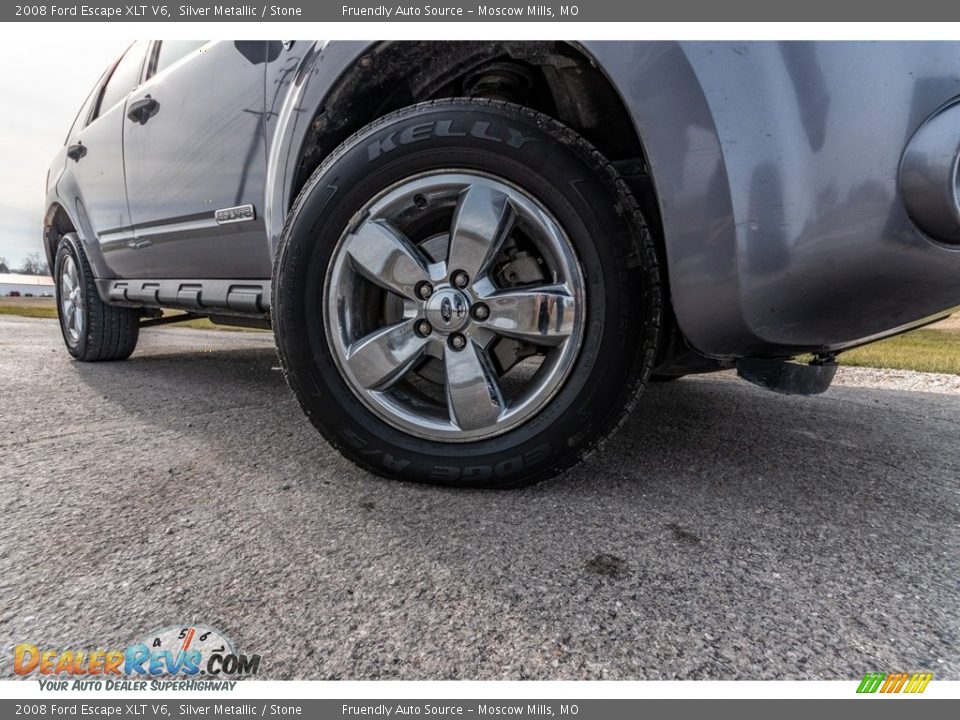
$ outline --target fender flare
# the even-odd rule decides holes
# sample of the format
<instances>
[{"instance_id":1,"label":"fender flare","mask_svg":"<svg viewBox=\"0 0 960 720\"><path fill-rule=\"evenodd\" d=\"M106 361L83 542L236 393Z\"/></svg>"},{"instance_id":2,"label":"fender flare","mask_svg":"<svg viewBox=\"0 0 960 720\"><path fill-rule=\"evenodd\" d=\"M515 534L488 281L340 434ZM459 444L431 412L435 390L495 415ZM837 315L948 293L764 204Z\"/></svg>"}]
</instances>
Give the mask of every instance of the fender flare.
<instances>
[{"instance_id":1,"label":"fender flare","mask_svg":"<svg viewBox=\"0 0 960 720\"><path fill-rule=\"evenodd\" d=\"M373 42L346 41L334 43L322 42L313 43L304 54L292 76L291 86L282 103L272 130L274 141L270 143L267 158L266 183L263 214L272 257L275 251L293 200L292 190L298 170L298 160L307 141L313 117L340 79L364 53L377 44Z\"/></svg>"}]
</instances>

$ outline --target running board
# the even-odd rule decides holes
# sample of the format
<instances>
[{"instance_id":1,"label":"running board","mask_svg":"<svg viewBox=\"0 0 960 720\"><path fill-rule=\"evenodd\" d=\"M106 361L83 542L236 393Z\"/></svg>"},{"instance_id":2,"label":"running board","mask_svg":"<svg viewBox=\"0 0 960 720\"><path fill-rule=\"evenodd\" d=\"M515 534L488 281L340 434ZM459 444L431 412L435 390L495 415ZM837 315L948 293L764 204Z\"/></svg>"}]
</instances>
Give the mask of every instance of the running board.
<instances>
[{"instance_id":1,"label":"running board","mask_svg":"<svg viewBox=\"0 0 960 720\"><path fill-rule=\"evenodd\" d=\"M140 279L108 279L96 281L99 294L105 303L131 307L160 307L177 309L204 314L229 312L245 315L266 316L270 310L271 281L216 279L212 280L198 279L172 280Z\"/></svg>"},{"instance_id":2,"label":"running board","mask_svg":"<svg viewBox=\"0 0 960 720\"><path fill-rule=\"evenodd\" d=\"M807 365L789 361L758 358L742 358L737 360L736 367L738 376L758 386L781 394L792 395L814 395L823 393L829 388L835 375L837 366L833 357L819 359Z\"/></svg>"}]
</instances>

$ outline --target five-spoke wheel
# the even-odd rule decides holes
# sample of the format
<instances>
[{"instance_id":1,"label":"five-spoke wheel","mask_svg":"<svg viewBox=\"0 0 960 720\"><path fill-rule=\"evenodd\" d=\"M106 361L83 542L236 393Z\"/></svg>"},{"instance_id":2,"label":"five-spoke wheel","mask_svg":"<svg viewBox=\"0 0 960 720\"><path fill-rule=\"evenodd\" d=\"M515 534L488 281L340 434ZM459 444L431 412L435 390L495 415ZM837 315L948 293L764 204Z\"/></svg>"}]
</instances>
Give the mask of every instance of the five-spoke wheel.
<instances>
[{"instance_id":1,"label":"five-spoke wheel","mask_svg":"<svg viewBox=\"0 0 960 720\"><path fill-rule=\"evenodd\" d=\"M442 171L403 180L369 202L357 214L363 219L345 232L335 252L326 281L326 333L341 368L355 394L387 422L417 435L450 441L472 440L505 432L541 408L569 373L581 342L584 299L582 274L569 239L543 206L529 194L501 180L467 171Z\"/></svg>"},{"instance_id":2,"label":"five-spoke wheel","mask_svg":"<svg viewBox=\"0 0 960 720\"><path fill-rule=\"evenodd\" d=\"M76 264L73 258L68 255L64 259L61 265L59 281L60 308L60 317L65 338L69 346L76 346L85 332L85 311L83 290Z\"/></svg>"}]
</instances>

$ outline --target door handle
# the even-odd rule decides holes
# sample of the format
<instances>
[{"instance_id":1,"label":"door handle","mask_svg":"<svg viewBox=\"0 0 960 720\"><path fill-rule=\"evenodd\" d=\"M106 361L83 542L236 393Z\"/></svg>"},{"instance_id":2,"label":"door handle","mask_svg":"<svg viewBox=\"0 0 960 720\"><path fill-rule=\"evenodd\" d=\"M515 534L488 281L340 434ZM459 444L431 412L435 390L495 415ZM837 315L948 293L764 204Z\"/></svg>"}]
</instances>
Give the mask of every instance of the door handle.
<instances>
[{"instance_id":1,"label":"door handle","mask_svg":"<svg viewBox=\"0 0 960 720\"><path fill-rule=\"evenodd\" d=\"M87 148L81 143L77 143L69 146L67 150L67 156L75 161L78 161L87 154Z\"/></svg>"},{"instance_id":2,"label":"door handle","mask_svg":"<svg viewBox=\"0 0 960 720\"><path fill-rule=\"evenodd\" d=\"M143 97L128 104L127 117L132 121L143 124L153 115L154 115L159 107L159 103L149 95Z\"/></svg>"}]
</instances>

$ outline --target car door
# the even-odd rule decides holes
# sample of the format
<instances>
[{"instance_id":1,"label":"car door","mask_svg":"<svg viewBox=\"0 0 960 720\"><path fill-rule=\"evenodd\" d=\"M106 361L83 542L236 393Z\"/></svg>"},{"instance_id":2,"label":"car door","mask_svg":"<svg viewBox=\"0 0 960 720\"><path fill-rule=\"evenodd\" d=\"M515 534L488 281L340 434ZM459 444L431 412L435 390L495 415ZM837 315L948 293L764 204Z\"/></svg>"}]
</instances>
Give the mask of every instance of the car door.
<instances>
[{"instance_id":1,"label":"car door","mask_svg":"<svg viewBox=\"0 0 960 720\"><path fill-rule=\"evenodd\" d=\"M92 97L92 102L84 107L67 142L67 166L64 173L73 177L60 180L64 202L75 203L74 210L84 236L90 241L99 241L108 270L114 270L111 262L115 249L124 248L133 235L124 182L123 141L126 98L138 83L148 43L138 42L130 46L108 73Z\"/></svg>"},{"instance_id":2,"label":"car door","mask_svg":"<svg viewBox=\"0 0 960 720\"><path fill-rule=\"evenodd\" d=\"M126 277L181 279L262 279L270 277L271 258L261 215L266 171L264 123L265 41L239 42L162 41L151 44L144 81L129 98L125 122L124 149L128 200L135 235L120 264Z\"/></svg>"}]
</instances>

